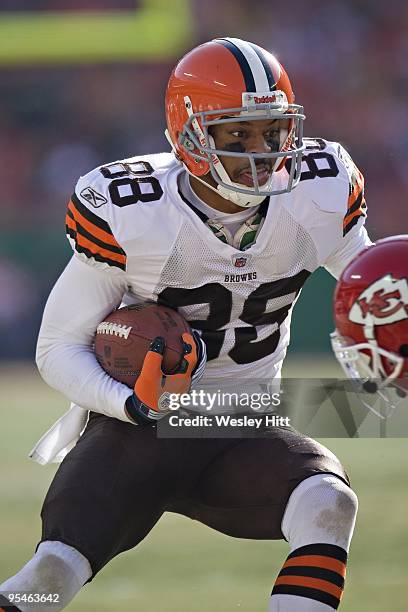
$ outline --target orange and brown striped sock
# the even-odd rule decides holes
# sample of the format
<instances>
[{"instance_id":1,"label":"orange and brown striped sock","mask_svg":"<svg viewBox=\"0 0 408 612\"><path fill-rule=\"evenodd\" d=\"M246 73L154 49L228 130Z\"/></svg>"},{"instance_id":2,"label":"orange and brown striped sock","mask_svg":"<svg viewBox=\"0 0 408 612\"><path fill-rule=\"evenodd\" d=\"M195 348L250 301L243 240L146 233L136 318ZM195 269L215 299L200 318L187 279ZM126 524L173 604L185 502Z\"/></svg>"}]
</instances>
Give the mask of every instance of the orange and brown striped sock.
<instances>
[{"instance_id":1,"label":"orange and brown striped sock","mask_svg":"<svg viewBox=\"0 0 408 612\"><path fill-rule=\"evenodd\" d=\"M343 548L332 544L318 543L300 547L291 552L277 578L272 591L270 610L274 610L273 601L279 597L279 610L286 611L306 610L310 611L337 610L342 596L346 571L347 553ZM307 608L301 604L299 598L305 598L312 600ZM315 608L312 601L316 602ZM298 607L296 601L300 602Z\"/></svg>"}]
</instances>

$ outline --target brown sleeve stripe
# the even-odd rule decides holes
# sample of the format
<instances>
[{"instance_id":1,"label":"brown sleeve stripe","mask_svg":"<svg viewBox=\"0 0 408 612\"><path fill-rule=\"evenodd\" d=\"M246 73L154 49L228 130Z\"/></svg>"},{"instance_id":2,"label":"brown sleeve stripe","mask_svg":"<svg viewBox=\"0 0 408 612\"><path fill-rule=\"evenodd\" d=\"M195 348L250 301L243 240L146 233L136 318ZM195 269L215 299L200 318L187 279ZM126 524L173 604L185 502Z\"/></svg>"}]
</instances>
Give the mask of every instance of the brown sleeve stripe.
<instances>
[{"instance_id":1,"label":"brown sleeve stripe","mask_svg":"<svg viewBox=\"0 0 408 612\"><path fill-rule=\"evenodd\" d=\"M72 216L71 210L67 212L66 219L66 229L67 235L73 239L75 243L75 250L86 255L88 257L92 257L97 261L103 262L109 265L118 267L124 270L126 269L126 255L122 250L103 243L94 238L93 236L89 237L84 234L84 230L80 227Z\"/></svg>"},{"instance_id":2,"label":"brown sleeve stripe","mask_svg":"<svg viewBox=\"0 0 408 612\"><path fill-rule=\"evenodd\" d=\"M349 185L349 195L346 215L343 220L343 235L344 237L357 222L359 217L366 216L365 209L366 211L366 205L364 197L364 178L362 174L355 165L354 170Z\"/></svg>"},{"instance_id":3,"label":"brown sleeve stripe","mask_svg":"<svg viewBox=\"0 0 408 612\"><path fill-rule=\"evenodd\" d=\"M362 174L354 163L354 166L352 174L349 185L349 203L352 203L360 192L364 190L364 178Z\"/></svg>"},{"instance_id":4,"label":"brown sleeve stripe","mask_svg":"<svg viewBox=\"0 0 408 612\"><path fill-rule=\"evenodd\" d=\"M350 209L343 221L343 236L345 236L352 228L357 223L359 218L366 215L366 210L367 208L363 194L360 194L356 201Z\"/></svg>"},{"instance_id":5,"label":"brown sleeve stripe","mask_svg":"<svg viewBox=\"0 0 408 612\"><path fill-rule=\"evenodd\" d=\"M304 555L292 558L288 557L283 567L285 568L289 567L308 566L322 568L335 572L344 578L346 571L346 563L330 557L318 555Z\"/></svg>"},{"instance_id":6,"label":"brown sleeve stripe","mask_svg":"<svg viewBox=\"0 0 408 612\"><path fill-rule=\"evenodd\" d=\"M115 246L119 246L112 233L109 224L91 213L86 207L81 204L81 210L80 210L77 203L76 205L72 198L68 205L68 209L71 213L73 218L92 235L106 243Z\"/></svg>"},{"instance_id":7,"label":"brown sleeve stripe","mask_svg":"<svg viewBox=\"0 0 408 612\"><path fill-rule=\"evenodd\" d=\"M359 210L363 203L364 201L365 203L363 192L360 192L360 193L356 199L353 203L348 209L346 216L346 217L351 216L357 211Z\"/></svg>"},{"instance_id":8,"label":"brown sleeve stripe","mask_svg":"<svg viewBox=\"0 0 408 612\"><path fill-rule=\"evenodd\" d=\"M81 236L74 230L67 225L67 235L71 237L75 242L75 250L80 253L84 253L87 257L91 258L91 257L100 262L107 263L108 265L118 267L123 270L126 270L126 258L109 252L104 252L100 249L96 250L94 245Z\"/></svg>"},{"instance_id":9,"label":"brown sleeve stripe","mask_svg":"<svg viewBox=\"0 0 408 612\"><path fill-rule=\"evenodd\" d=\"M344 586L345 578L337 572L329 570L325 568L319 567L300 567L297 566L293 567L284 567L280 572L279 576L306 576L316 578L330 582L338 587L343 588Z\"/></svg>"},{"instance_id":10,"label":"brown sleeve stripe","mask_svg":"<svg viewBox=\"0 0 408 612\"><path fill-rule=\"evenodd\" d=\"M115 239L115 245L103 241L99 239L85 229L74 217L71 210L68 209L67 215L66 219L67 219L66 223L79 234L85 238L92 242L98 247L100 247L105 250L125 256L126 255L122 248L118 244Z\"/></svg>"},{"instance_id":11,"label":"brown sleeve stripe","mask_svg":"<svg viewBox=\"0 0 408 612\"><path fill-rule=\"evenodd\" d=\"M71 237L75 242L75 249L98 261L102 262L125 269L126 265L126 254L116 240L108 223L93 213L85 206L80 201L76 194L73 195L67 209L66 221L67 235Z\"/></svg>"},{"instance_id":12,"label":"brown sleeve stripe","mask_svg":"<svg viewBox=\"0 0 408 612\"><path fill-rule=\"evenodd\" d=\"M75 192L71 195L71 200L79 212L91 222L95 225L101 229L111 233L111 230L109 224L99 216L91 212L91 210L84 205L78 197Z\"/></svg>"},{"instance_id":13,"label":"brown sleeve stripe","mask_svg":"<svg viewBox=\"0 0 408 612\"><path fill-rule=\"evenodd\" d=\"M340 547L336 545L323 543L316 544L311 544L300 547L291 552L286 559L290 559L302 556L315 555L325 557L329 557L345 563L347 562L347 553L345 549Z\"/></svg>"},{"instance_id":14,"label":"brown sleeve stripe","mask_svg":"<svg viewBox=\"0 0 408 612\"><path fill-rule=\"evenodd\" d=\"M323 592L327 593L340 600L342 595L343 589L327 581L309 577L297 576L279 576L276 581L274 585L290 585L316 589Z\"/></svg>"},{"instance_id":15,"label":"brown sleeve stripe","mask_svg":"<svg viewBox=\"0 0 408 612\"><path fill-rule=\"evenodd\" d=\"M366 206L364 195L363 191L359 195L350 207L349 207L347 212L344 218L344 225L346 224L346 220L351 218L364 207L365 210Z\"/></svg>"},{"instance_id":16,"label":"brown sleeve stripe","mask_svg":"<svg viewBox=\"0 0 408 612\"><path fill-rule=\"evenodd\" d=\"M336 611L340 603L340 599L323 591L306 587L302 587L301 586L280 584L273 587L272 595L279 594L294 595L292 596L302 597L315 600L325 604Z\"/></svg>"},{"instance_id":17,"label":"brown sleeve stripe","mask_svg":"<svg viewBox=\"0 0 408 612\"><path fill-rule=\"evenodd\" d=\"M66 217L66 227L76 232L76 223L69 211L68 210Z\"/></svg>"}]
</instances>

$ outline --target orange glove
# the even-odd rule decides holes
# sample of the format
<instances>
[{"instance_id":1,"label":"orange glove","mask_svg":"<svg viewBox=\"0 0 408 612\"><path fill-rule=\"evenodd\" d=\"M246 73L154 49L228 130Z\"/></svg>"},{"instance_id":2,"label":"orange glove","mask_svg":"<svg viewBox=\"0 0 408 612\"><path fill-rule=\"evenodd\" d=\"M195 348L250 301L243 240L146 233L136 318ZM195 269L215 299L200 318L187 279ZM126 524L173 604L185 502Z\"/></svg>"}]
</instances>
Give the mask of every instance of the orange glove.
<instances>
[{"instance_id":1,"label":"orange glove","mask_svg":"<svg viewBox=\"0 0 408 612\"><path fill-rule=\"evenodd\" d=\"M184 394L190 390L192 373L197 364L197 346L194 337L187 332L182 335L184 348L182 360L175 374L165 374L162 370L163 355L165 348L165 339L157 336L152 342L144 360L142 369L134 387L134 393L126 400L125 411L128 417L137 424L151 424L166 415L169 411L166 405L166 401L170 393Z\"/></svg>"}]
</instances>

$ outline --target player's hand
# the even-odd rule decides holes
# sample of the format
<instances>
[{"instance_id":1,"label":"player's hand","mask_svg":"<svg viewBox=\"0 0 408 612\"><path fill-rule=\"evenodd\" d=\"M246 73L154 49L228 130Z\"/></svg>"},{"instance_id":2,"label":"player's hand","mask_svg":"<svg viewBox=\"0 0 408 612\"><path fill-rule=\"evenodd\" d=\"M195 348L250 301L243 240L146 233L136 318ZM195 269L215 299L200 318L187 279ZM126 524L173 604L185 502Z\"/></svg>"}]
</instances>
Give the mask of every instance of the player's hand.
<instances>
[{"instance_id":1,"label":"player's hand","mask_svg":"<svg viewBox=\"0 0 408 612\"><path fill-rule=\"evenodd\" d=\"M207 360L207 354L206 345L201 336L201 332L197 330L193 329L192 334L196 344L197 352L197 361L196 365L193 370L191 380L191 385L193 386L198 383L203 376Z\"/></svg>"},{"instance_id":2,"label":"player's hand","mask_svg":"<svg viewBox=\"0 0 408 612\"><path fill-rule=\"evenodd\" d=\"M199 365L197 343L196 336L185 332L182 336L183 344L183 357L177 371L172 374L165 374L162 369L163 356L165 348L165 339L157 336L152 342L144 360L141 372L135 383L134 392L126 401L125 408L126 413L130 419L139 424L152 424L169 413L168 400L169 394L174 393L178 394L187 393L190 389L194 369Z\"/></svg>"}]
</instances>

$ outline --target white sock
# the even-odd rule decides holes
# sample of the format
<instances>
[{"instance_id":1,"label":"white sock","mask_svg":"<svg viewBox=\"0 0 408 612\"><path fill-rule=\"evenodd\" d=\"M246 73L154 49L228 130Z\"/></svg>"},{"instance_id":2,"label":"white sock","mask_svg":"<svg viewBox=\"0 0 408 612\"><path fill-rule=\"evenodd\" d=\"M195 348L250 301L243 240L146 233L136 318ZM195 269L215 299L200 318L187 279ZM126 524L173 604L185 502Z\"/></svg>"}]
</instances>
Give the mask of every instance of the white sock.
<instances>
[{"instance_id":1,"label":"white sock","mask_svg":"<svg viewBox=\"0 0 408 612\"><path fill-rule=\"evenodd\" d=\"M41 543L31 560L16 574L0 585L0 592L14 591L18 592L56 594L60 597L57 605L52 605L49 609L53 612L58 612L67 606L92 574L91 566L86 558L74 548L58 541L46 541ZM47 608L42 603L33 604L15 603L22 612L44 612Z\"/></svg>"},{"instance_id":2,"label":"white sock","mask_svg":"<svg viewBox=\"0 0 408 612\"><path fill-rule=\"evenodd\" d=\"M282 522L282 531L290 546L291 551L276 581L269 604L269 612L331 612L337 609L342 594L347 556L354 528L358 504L356 495L344 482L335 476L324 474L318 474L302 481L293 492L289 499Z\"/></svg>"}]
</instances>

